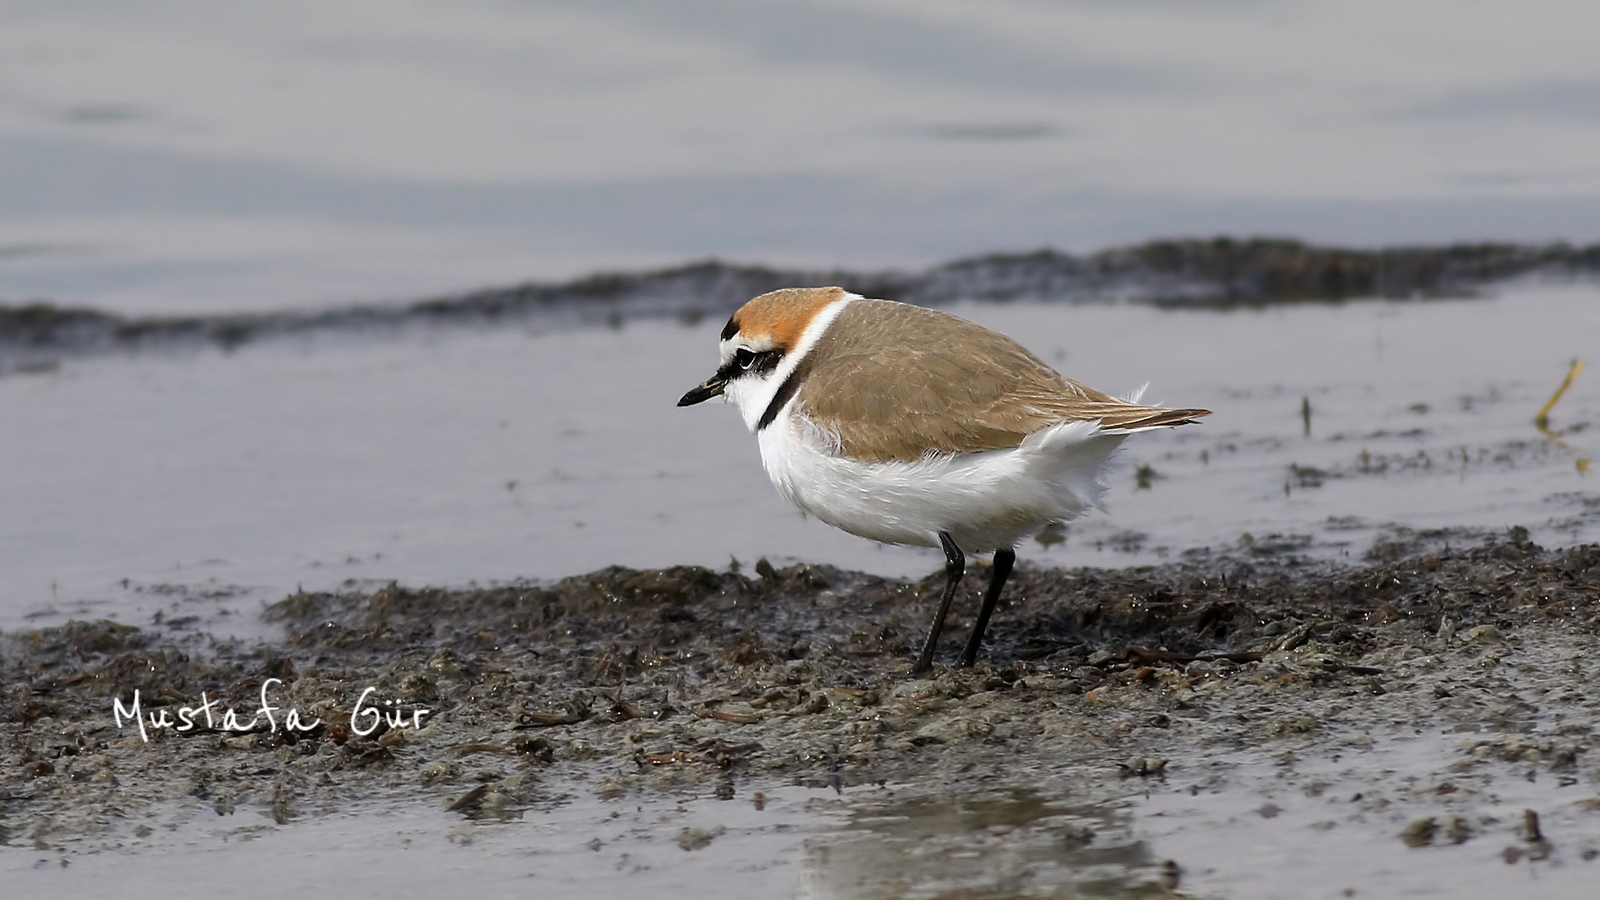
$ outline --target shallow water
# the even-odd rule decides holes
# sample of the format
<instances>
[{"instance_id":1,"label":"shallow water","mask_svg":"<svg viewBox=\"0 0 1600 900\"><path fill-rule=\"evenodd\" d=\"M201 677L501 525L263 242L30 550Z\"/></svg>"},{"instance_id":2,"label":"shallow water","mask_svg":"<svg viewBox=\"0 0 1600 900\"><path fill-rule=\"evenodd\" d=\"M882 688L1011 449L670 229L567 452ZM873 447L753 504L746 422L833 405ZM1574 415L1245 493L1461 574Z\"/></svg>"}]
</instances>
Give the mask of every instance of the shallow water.
<instances>
[{"instance_id":1,"label":"shallow water","mask_svg":"<svg viewBox=\"0 0 1600 900\"><path fill-rule=\"evenodd\" d=\"M59 369L0 378L0 496L0 629L100 615L138 624L154 613L203 616L211 628L251 630L259 602L356 580L444 585L562 577L605 567L802 561L918 578L940 567L936 552L876 545L806 519L779 499L762 470L755 443L730 407L675 408L677 396L711 372L719 324L643 321L617 329L454 331L391 338L328 337L217 351L69 359ZM1600 538L1594 481L1579 465L1595 456L1600 380L1581 375L1553 413L1549 437L1531 422L1576 357L1600 344L1600 288L1522 284L1489 299L1292 306L1227 312L1162 310L1140 305L971 304L955 311L1017 337L1063 371L1113 393L1149 385L1149 399L1216 410L1202 425L1130 438L1104 512L1069 524L1062 543L1018 548L1025 564L1122 566L1246 544L1323 556L1359 555L1397 529L1529 527L1535 539L1554 546Z\"/></svg>"},{"instance_id":2,"label":"shallow water","mask_svg":"<svg viewBox=\"0 0 1600 900\"><path fill-rule=\"evenodd\" d=\"M998 787L947 791L920 784L828 789L776 784L747 786L727 800L692 791L602 799L575 784L533 808L471 821L431 804L341 802L341 810L278 827L266 808L241 806L218 814L200 802L169 807L145 819L147 827L118 846L92 853L15 848L0 855L6 884L31 896L200 898L214 895L222 878L243 897L315 892L355 878L400 897L436 896L470 882L475 898L522 897L533 891L574 898L606 898L625 890L651 896L844 898L945 896L1166 897L1173 873L1184 896L1239 898L1381 896L1511 897L1532 889L1551 899L1589 897L1600 862L1591 789L1535 770L1463 775L1466 743L1459 735L1399 731L1314 751L1276 755L1248 749L1204 759L1178 760L1160 779L1132 780L1111 797L1092 789L1091 773L1041 772L1027 787L1004 783L1018 773L1001 773ZM1443 837L1412 847L1396 835L1417 814L1455 815L1468 830L1458 845ZM1527 841L1521 830L1525 808L1539 810L1548 845ZM1470 800L1445 797L1452 782L1460 785Z\"/></svg>"},{"instance_id":3,"label":"shallow water","mask_svg":"<svg viewBox=\"0 0 1600 900\"><path fill-rule=\"evenodd\" d=\"M1072 809L1032 791L1005 790L955 801L919 797L898 800L896 788L865 788L837 795L833 790L775 786L763 791L759 807L750 794L725 801L695 795L610 801L580 796L516 814L505 821L464 822L458 815L433 809L336 816L281 830L251 814L195 816L177 811L145 838L149 849L180 847L203 853L207 871L241 871L254 868L266 854L284 862L266 877L275 892L317 891L353 871L381 871L401 896L431 896L470 877L475 897L524 897L530 889L576 898L614 897L622 889L656 896L841 898L881 896L894 887L911 888L910 896L934 887L1005 884L1009 865L1011 880L1037 888L1088 880L1100 884L1108 897L1143 896L1134 884L1151 880L1149 851L1130 835L1126 814L1111 808ZM0 859L10 883L43 894L103 897L112 871L121 896L144 896L160 885L163 897L209 897L216 885L173 878L169 862L134 845L121 852L74 856L64 869L47 853L18 853ZM982 851L965 833L998 834L1018 827L1039 831L1032 853ZM952 854L928 841L953 841L977 847ZM1098 839L1061 839L1076 833L1100 832Z\"/></svg>"},{"instance_id":4,"label":"shallow water","mask_svg":"<svg viewBox=\"0 0 1600 900\"><path fill-rule=\"evenodd\" d=\"M1132 801L1130 811L1151 846L1186 863L1184 887L1201 896L1254 897L1424 896L1513 897L1532 890L1541 896L1580 898L1592 890L1597 867L1595 841L1567 843L1562 852L1532 859L1519 832L1524 809L1539 810L1544 834L1586 830L1593 818L1583 804L1592 795L1585 786L1531 769L1503 772L1469 788L1474 798L1465 807L1445 805L1452 781L1440 771L1462 771L1463 735L1399 733L1321 756L1270 761L1246 751L1206 762L1214 778L1202 775ZM1456 814L1472 827L1472 837L1455 846L1445 837L1414 847L1396 836L1417 816ZM1437 791L1435 803L1401 813L1389 805L1403 797L1423 797Z\"/></svg>"}]
</instances>

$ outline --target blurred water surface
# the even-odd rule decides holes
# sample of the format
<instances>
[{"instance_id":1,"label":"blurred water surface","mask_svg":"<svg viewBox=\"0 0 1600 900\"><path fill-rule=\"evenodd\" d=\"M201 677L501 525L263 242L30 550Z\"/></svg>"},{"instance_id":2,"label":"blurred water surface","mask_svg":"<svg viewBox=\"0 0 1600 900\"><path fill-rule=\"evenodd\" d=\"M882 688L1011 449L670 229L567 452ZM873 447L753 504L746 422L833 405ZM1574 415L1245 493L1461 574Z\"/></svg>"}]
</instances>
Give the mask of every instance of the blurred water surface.
<instances>
[{"instance_id":1,"label":"blurred water surface","mask_svg":"<svg viewBox=\"0 0 1600 900\"><path fill-rule=\"evenodd\" d=\"M841 3L744 0L420 3L188 0L160 3L12 0L0 11L0 303L38 299L132 310L254 309L390 299L711 255L762 262L883 266L1050 244L1080 250L1174 234L1269 233L1352 244L1479 239L1600 239L1600 7L1577 0L1501 3L1241 0L1209 4L929 0Z\"/></svg>"}]
</instances>

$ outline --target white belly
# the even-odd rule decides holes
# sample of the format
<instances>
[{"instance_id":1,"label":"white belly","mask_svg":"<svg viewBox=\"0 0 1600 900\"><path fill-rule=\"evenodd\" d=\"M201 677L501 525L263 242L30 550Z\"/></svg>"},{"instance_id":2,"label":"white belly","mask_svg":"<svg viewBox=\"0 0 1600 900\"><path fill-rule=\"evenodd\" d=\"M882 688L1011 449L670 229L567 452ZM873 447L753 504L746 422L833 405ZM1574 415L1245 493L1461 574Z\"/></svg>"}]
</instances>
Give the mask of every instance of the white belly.
<instances>
[{"instance_id":1,"label":"white belly","mask_svg":"<svg viewBox=\"0 0 1600 900\"><path fill-rule=\"evenodd\" d=\"M1018 448L929 458L913 462L865 463L835 455L814 429L787 411L757 435L764 465L777 490L803 511L852 534L888 543L939 547L938 532L947 531L962 550L975 553L1009 547L1051 522L1072 519L1099 505L1105 488L1101 476L1111 455L1126 433L1105 433L1093 421L1056 425L1028 437Z\"/></svg>"}]
</instances>

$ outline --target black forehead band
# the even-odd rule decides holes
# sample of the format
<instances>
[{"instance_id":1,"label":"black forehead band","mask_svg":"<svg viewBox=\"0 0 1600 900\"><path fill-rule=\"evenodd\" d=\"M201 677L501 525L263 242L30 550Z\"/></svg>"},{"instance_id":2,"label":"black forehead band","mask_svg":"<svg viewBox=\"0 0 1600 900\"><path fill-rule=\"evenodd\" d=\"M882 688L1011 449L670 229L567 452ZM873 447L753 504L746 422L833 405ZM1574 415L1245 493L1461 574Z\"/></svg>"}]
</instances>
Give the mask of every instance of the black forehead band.
<instances>
[{"instance_id":1,"label":"black forehead band","mask_svg":"<svg viewBox=\"0 0 1600 900\"><path fill-rule=\"evenodd\" d=\"M722 330L720 335L720 339L725 341L738 333L739 329L734 317L730 318Z\"/></svg>"}]
</instances>

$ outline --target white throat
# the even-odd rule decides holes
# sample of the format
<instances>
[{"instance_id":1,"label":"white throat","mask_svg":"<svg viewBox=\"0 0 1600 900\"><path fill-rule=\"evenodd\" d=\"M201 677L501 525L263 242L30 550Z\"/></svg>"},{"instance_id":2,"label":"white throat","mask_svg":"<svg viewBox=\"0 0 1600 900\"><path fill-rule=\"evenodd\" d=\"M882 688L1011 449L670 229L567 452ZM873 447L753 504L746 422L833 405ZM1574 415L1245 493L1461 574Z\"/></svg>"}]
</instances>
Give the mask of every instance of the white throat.
<instances>
[{"instance_id":1,"label":"white throat","mask_svg":"<svg viewBox=\"0 0 1600 900\"><path fill-rule=\"evenodd\" d=\"M847 294L842 298L820 310L802 332L794 347L788 351L777 367L765 376L737 378L729 382L724 392L737 406L746 425L752 433L758 430L762 417L785 382L809 353L831 324L849 303L862 298L855 294ZM732 355L737 337L724 344L723 353L725 359ZM792 396L784 408L795 402Z\"/></svg>"}]
</instances>

